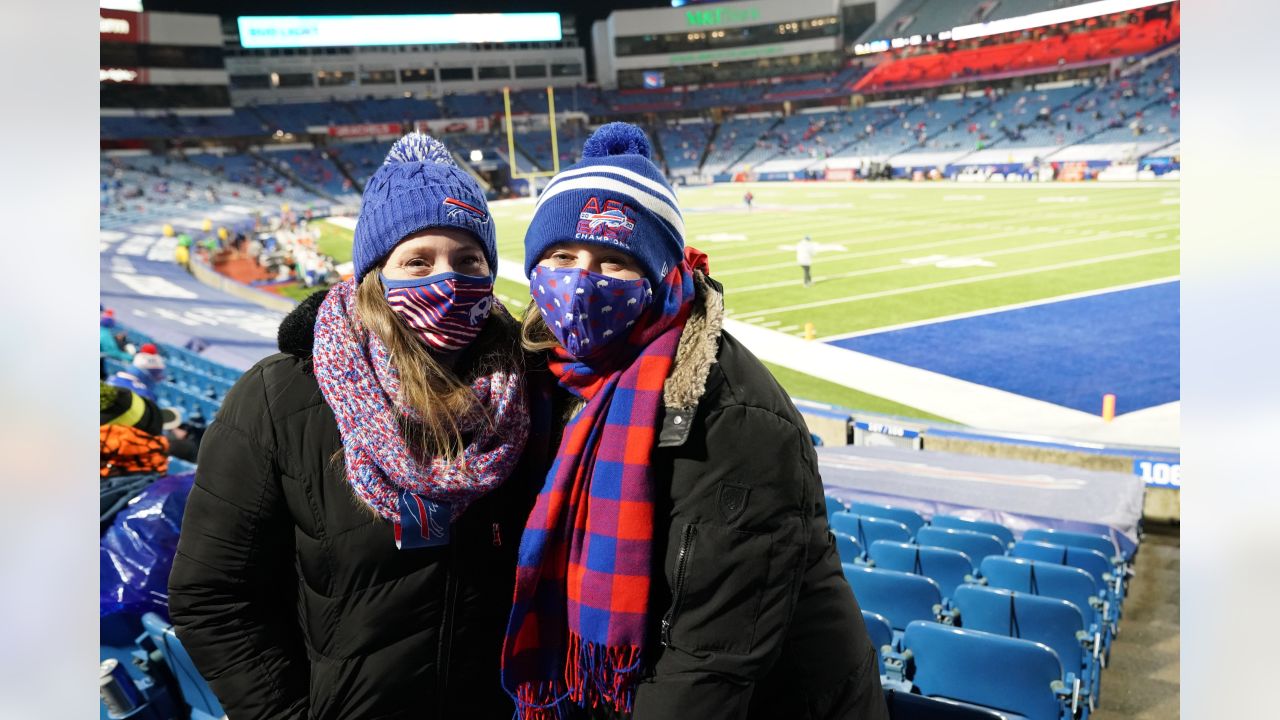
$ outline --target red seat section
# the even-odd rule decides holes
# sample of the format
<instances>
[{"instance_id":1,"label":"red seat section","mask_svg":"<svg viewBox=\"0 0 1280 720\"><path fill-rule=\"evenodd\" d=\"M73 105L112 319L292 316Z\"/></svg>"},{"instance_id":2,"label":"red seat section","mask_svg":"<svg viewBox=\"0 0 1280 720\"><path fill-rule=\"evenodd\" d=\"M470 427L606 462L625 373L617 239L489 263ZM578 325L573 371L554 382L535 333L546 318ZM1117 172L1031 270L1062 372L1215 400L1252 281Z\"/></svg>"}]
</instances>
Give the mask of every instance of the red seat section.
<instances>
[{"instance_id":1,"label":"red seat section","mask_svg":"<svg viewBox=\"0 0 1280 720\"><path fill-rule=\"evenodd\" d=\"M1148 53L1179 37L1179 15L1175 11L1170 19L1153 20L1143 23L1064 34L1051 33L1042 37L966 49L946 49L953 46L920 46L898 51L899 55L879 64L854 86L857 92L911 89L954 83L958 80L982 78L1000 74L1042 72L1056 67L1085 65L1106 62L1119 57Z\"/></svg>"}]
</instances>

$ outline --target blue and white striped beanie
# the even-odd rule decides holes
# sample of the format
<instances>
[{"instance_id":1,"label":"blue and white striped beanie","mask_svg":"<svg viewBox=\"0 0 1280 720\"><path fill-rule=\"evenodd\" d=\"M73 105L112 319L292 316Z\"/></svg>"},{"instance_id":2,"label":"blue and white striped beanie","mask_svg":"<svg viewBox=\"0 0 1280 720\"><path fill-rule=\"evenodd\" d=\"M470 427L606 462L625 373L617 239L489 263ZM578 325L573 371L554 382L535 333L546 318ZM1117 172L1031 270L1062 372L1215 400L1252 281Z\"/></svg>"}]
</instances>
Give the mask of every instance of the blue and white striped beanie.
<instances>
[{"instance_id":1,"label":"blue and white striped beanie","mask_svg":"<svg viewBox=\"0 0 1280 720\"><path fill-rule=\"evenodd\" d=\"M496 233L483 191L472 176L457 166L446 147L439 141L422 133L413 131L395 142L384 162L367 182L353 240L353 266L357 282L373 269L406 237L427 228L448 227L469 231L479 240L492 274L497 271Z\"/></svg>"},{"instance_id":2,"label":"blue and white striped beanie","mask_svg":"<svg viewBox=\"0 0 1280 720\"><path fill-rule=\"evenodd\" d=\"M632 123L614 122L599 127L585 142L580 162L555 176L539 197L532 220L525 237L525 273L527 277L548 248L562 242L588 243L621 249L637 259L651 283L656 286L681 262L684 252L684 223L674 192L662 173L651 160L651 145L643 131Z\"/></svg>"}]
</instances>

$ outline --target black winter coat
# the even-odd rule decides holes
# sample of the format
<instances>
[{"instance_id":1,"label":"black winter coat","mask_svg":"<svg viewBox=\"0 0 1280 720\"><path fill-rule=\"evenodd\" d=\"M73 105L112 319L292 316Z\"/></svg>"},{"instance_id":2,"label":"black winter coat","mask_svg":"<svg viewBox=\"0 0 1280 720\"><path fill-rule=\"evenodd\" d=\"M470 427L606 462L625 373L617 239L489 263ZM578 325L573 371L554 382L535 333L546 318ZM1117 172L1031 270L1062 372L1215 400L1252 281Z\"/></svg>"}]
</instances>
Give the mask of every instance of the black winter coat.
<instances>
[{"instance_id":1,"label":"black winter coat","mask_svg":"<svg viewBox=\"0 0 1280 720\"><path fill-rule=\"evenodd\" d=\"M682 336L674 370L664 386L665 413L654 458L658 497L655 560L662 563L651 600L651 676L638 687L632 720L724 720L744 718L767 720L882 720L888 717L879 680L877 654L870 641L827 524L823 488L810 435L789 397L754 355L721 329L723 302L718 286L699 277L698 303Z\"/></svg>"},{"instance_id":2,"label":"black winter coat","mask_svg":"<svg viewBox=\"0 0 1280 720\"><path fill-rule=\"evenodd\" d=\"M315 315L322 294L316 294L281 324L281 352L256 364L232 388L204 438L170 581L170 611L177 633L232 720L312 718L351 720L510 718L514 708L499 682L500 653L512 597L515 556L524 522L547 469L548 449L533 434L520 465L502 487L474 503L455 524L448 547L396 550L392 524L374 515L355 495L344 477L339 430L309 368Z\"/></svg>"}]
</instances>

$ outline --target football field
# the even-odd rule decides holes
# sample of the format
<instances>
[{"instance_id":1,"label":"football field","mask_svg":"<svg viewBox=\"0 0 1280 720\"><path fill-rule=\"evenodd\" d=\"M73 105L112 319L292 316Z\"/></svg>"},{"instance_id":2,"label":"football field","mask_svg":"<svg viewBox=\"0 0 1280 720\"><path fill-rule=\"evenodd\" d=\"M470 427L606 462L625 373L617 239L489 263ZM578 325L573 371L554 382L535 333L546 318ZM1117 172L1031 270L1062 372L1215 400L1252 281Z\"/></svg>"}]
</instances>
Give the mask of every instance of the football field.
<instances>
[{"instance_id":1,"label":"football field","mask_svg":"<svg viewBox=\"0 0 1280 720\"><path fill-rule=\"evenodd\" d=\"M1178 186L1172 185L1121 187L1098 185L961 185L757 183L751 186L755 208L748 211L742 200L743 184L679 190L686 224L686 242L710 255L711 275L725 285L727 309L731 317L798 336L812 322L819 339L1179 275ZM523 237L533 209L527 203L494 205L502 259L521 262ZM795 242L806 234L818 245L812 287L804 287L795 260Z\"/></svg>"}]
</instances>

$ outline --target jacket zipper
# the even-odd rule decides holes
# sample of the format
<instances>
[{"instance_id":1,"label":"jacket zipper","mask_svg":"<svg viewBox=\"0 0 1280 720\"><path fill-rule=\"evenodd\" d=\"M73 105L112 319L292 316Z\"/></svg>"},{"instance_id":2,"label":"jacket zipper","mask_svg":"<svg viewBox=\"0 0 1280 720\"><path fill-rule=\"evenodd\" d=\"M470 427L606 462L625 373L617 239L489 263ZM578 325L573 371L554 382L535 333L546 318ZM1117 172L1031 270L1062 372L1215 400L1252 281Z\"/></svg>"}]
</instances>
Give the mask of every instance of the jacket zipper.
<instances>
[{"instance_id":1,"label":"jacket zipper","mask_svg":"<svg viewBox=\"0 0 1280 720\"><path fill-rule=\"evenodd\" d=\"M448 697L449 681L449 671L452 660L451 655L452 636L457 592L457 580L455 572L457 567L457 539L456 535L451 539L449 553L449 565L446 572L445 605L442 621L437 666L439 697ZM441 706L436 704L437 713Z\"/></svg>"},{"instance_id":2,"label":"jacket zipper","mask_svg":"<svg viewBox=\"0 0 1280 720\"><path fill-rule=\"evenodd\" d=\"M665 646L670 646L671 628L682 600L688 559L693 547L693 542L696 535L697 526L693 524L686 524L682 530L680 546L678 553L674 581L672 603L661 622L661 643Z\"/></svg>"}]
</instances>

